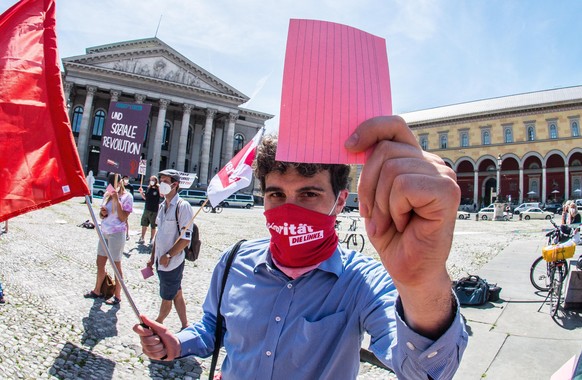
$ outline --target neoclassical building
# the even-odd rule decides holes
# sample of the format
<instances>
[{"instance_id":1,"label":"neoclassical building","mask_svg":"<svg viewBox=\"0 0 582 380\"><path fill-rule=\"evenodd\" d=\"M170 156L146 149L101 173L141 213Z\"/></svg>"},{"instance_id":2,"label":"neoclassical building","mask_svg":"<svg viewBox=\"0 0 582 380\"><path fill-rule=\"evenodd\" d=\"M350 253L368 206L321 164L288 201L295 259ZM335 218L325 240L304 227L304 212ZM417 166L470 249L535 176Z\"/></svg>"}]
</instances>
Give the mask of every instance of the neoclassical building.
<instances>
[{"instance_id":1,"label":"neoclassical building","mask_svg":"<svg viewBox=\"0 0 582 380\"><path fill-rule=\"evenodd\" d=\"M476 101L407 113L401 115L408 123L424 150L437 154L457 173L457 180L462 192L462 204L480 206L489 204L498 192L501 199L517 203L530 200L544 203L569 199L582 198L582 138L580 132L580 117L582 113L582 86L577 86Z\"/></svg>"},{"instance_id":2,"label":"neoclassical building","mask_svg":"<svg viewBox=\"0 0 582 380\"><path fill-rule=\"evenodd\" d=\"M169 167L182 171L197 173L200 185L204 187L216 172L251 139L272 115L239 107L249 100L247 96L189 60L156 37L86 48L86 55L64 58L62 62L64 69L63 80L72 128L82 165L86 171L92 170L97 173L103 129L111 101L150 103L152 106L141 156L147 160L147 177Z\"/></svg>"}]
</instances>

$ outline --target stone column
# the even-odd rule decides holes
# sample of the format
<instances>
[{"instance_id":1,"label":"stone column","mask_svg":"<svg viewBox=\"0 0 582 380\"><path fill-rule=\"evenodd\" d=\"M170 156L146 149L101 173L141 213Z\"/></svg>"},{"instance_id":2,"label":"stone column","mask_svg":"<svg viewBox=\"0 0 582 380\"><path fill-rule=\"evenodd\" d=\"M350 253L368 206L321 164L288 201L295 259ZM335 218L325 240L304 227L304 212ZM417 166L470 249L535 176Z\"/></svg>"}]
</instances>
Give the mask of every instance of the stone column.
<instances>
[{"instance_id":1,"label":"stone column","mask_svg":"<svg viewBox=\"0 0 582 380\"><path fill-rule=\"evenodd\" d=\"M564 192L564 199L567 200L570 198L569 190L570 188L569 169L569 167L567 164L564 168L565 176L565 182L564 187L565 185Z\"/></svg>"},{"instance_id":2,"label":"stone column","mask_svg":"<svg viewBox=\"0 0 582 380\"><path fill-rule=\"evenodd\" d=\"M206 111L206 119L203 138L201 157L200 162L199 169L200 177L199 181L203 184L208 184L208 168L210 160L210 149L212 133L213 124L213 120L217 113L217 110L208 108Z\"/></svg>"},{"instance_id":3,"label":"stone column","mask_svg":"<svg viewBox=\"0 0 582 380\"><path fill-rule=\"evenodd\" d=\"M135 96L134 97L137 104L143 104L143 103L146 98L146 96L142 94L135 94Z\"/></svg>"},{"instance_id":4,"label":"stone column","mask_svg":"<svg viewBox=\"0 0 582 380\"><path fill-rule=\"evenodd\" d=\"M83 169L85 169L87 164L87 158L88 144L90 133L90 125L92 110L94 96L98 88L94 86L87 86L87 92L83 112L80 128L77 146L80 160L82 165Z\"/></svg>"},{"instance_id":5,"label":"stone column","mask_svg":"<svg viewBox=\"0 0 582 380\"><path fill-rule=\"evenodd\" d=\"M121 91L115 90L111 90L110 92L111 96L111 100L112 102L116 102L119 101L119 98L121 94Z\"/></svg>"},{"instance_id":6,"label":"stone column","mask_svg":"<svg viewBox=\"0 0 582 380\"><path fill-rule=\"evenodd\" d=\"M523 169L521 166L519 169L519 202L520 204L523 203Z\"/></svg>"},{"instance_id":7,"label":"stone column","mask_svg":"<svg viewBox=\"0 0 582 380\"><path fill-rule=\"evenodd\" d=\"M474 190L474 197L473 195L474 202L477 206L477 212L480 208L480 204L478 194L479 196L479 183L478 181L479 177L478 173L479 174L478 170L475 170L474 173L474 182L473 186Z\"/></svg>"},{"instance_id":8,"label":"stone column","mask_svg":"<svg viewBox=\"0 0 582 380\"><path fill-rule=\"evenodd\" d=\"M186 156L187 141L190 117L193 105L189 104L183 104L183 115L178 146L178 150L176 170L180 171L184 171L188 172L190 168L184 168L184 164Z\"/></svg>"},{"instance_id":9,"label":"stone column","mask_svg":"<svg viewBox=\"0 0 582 380\"><path fill-rule=\"evenodd\" d=\"M169 100L164 99L160 99L159 104L159 109L155 134L154 138L150 147L153 150L152 157L151 173L155 175L159 172L161 156L161 148L162 142L163 132L166 116L167 107L170 103Z\"/></svg>"},{"instance_id":10,"label":"stone column","mask_svg":"<svg viewBox=\"0 0 582 380\"><path fill-rule=\"evenodd\" d=\"M226 133L226 147L223 159L223 166L233 157L233 143L234 139L235 123L238 118L238 114L233 113L229 113L229 118Z\"/></svg>"},{"instance_id":11,"label":"stone column","mask_svg":"<svg viewBox=\"0 0 582 380\"><path fill-rule=\"evenodd\" d=\"M63 91L64 89L64 96L65 102L68 106L69 103L70 95L74 85L72 82L67 82L69 81L65 82L64 81L64 86Z\"/></svg>"},{"instance_id":12,"label":"stone column","mask_svg":"<svg viewBox=\"0 0 582 380\"><path fill-rule=\"evenodd\" d=\"M542 172L541 197L540 202L542 203L546 203L546 190L547 192L546 185L546 165L542 166Z\"/></svg>"}]
</instances>

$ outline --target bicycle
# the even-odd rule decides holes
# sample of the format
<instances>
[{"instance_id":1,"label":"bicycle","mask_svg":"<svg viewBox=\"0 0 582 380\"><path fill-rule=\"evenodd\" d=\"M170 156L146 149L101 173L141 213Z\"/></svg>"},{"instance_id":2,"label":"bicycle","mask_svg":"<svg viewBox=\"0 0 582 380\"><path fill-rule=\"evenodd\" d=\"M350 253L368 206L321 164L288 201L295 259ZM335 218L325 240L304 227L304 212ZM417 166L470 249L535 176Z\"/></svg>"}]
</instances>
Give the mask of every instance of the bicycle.
<instances>
[{"instance_id":1,"label":"bicycle","mask_svg":"<svg viewBox=\"0 0 582 380\"><path fill-rule=\"evenodd\" d=\"M564 283L569 271L567 259L573 257L575 250L575 243L571 242L571 245L568 241L571 237L571 230L563 229L552 220L550 220L554 227L554 229L546 234L548 238L548 245L542 249L542 256L538 257L532 264L530 271L530 281L535 288L541 291L547 291L548 295L538 310L550 299L550 313L552 317L555 317L561 305ZM560 246L559 243L566 243Z\"/></svg>"},{"instance_id":2,"label":"bicycle","mask_svg":"<svg viewBox=\"0 0 582 380\"><path fill-rule=\"evenodd\" d=\"M223 208L221 204L220 204L215 207L210 206L212 205L207 204L205 206L204 204L203 211L206 213L221 213L223 210Z\"/></svg>"},{"instance_id":3,"label":"bicycle","mask_svg":"<svg viewBox=\"0 0 582 380\"><path fill-rule=\"evenodd\" d=\"M359 252L363 252L365 241L363 234L355 232L357 229L357 225L360 220L360 217L347 217L352 220L347 232L344 236L340 236L340 226L341 222L340 220L336 220L335 226L340 244L346 244L348 249L358 250Z\"/></svg>"}]
</instances>

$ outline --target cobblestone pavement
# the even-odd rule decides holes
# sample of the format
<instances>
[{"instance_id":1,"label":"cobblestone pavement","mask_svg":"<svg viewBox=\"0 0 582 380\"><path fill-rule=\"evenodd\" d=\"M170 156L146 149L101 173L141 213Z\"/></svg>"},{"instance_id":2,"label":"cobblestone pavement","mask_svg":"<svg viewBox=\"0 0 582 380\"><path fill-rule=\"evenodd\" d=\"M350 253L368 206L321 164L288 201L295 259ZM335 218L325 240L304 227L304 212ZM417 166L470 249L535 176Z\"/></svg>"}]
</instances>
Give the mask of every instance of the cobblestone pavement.
<instances>
[{"instance_id":1,"label":"cobblestone pavement","mask_svg":"<svg viewBox=\"0 0 582 380\"><path fill-rule=\"evenodd\" d=\"M95 277L95 260L98 237L95 231L77 227L90 216L87 207L79 197L55 206L26 214L10 220L8 234L0 236L0 279L4 286L7 303L0 306L0 379L58 378L63 379L122 379L163 378L190 379L207 378L210 360L190 357L167 364L152 363L142 354L137 337L131 329L137 320L124 296L121 305L111 307L101 301L84 299L81 294L93 288ZM197 219L203 241L200 259L195 263L187 263L183 283L190 322L201 317L201 309L214 264L222 251L237 240L265 236L263 209L259 207L250 210L226 208L222 214L199 214ZM452 277L476 270L504 248L510 240L540 237L541 229L551 226L545 221L479 222L472 220L458 221L449 266ZM122 264L127 285L141 313L155 317L159 307L158 284L156 275L145 281L139 273L149 258L148 246L137 244L139 224L143 203L135 203L135 211L130 217L131 240L127 242ZM359 379L394 379L393 374L369 364L361 364ZM173 310L165 323L171 330L178 331L181 325ZM364 252L374 255L368 241ZM94 200L94 211L100 200Z\"/></svg>"}]
</instances>

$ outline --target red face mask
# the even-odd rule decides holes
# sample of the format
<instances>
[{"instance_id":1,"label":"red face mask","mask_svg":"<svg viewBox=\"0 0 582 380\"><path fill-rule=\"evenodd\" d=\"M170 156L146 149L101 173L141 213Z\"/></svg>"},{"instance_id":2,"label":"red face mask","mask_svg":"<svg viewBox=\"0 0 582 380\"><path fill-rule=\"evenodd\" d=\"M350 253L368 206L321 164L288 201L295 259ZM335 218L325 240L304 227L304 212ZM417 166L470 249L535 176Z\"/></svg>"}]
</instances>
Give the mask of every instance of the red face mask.
<instances>
[{"instance_id":1,"label":"red face mask","mask_svg":"<svg viewBox=\"0 0 582 380\"><path fill-rule=\"evenodd\" d=\"M309 267L320 263L330 258L338 245L338 238L334 228L336 219L336 215L327 215L291 204L286 204L264 212L267 222L267 227L271 235L270 249L275 261L287 267L294 268Z\"/></svg>"}]
</instances>

